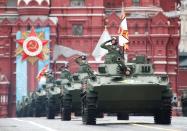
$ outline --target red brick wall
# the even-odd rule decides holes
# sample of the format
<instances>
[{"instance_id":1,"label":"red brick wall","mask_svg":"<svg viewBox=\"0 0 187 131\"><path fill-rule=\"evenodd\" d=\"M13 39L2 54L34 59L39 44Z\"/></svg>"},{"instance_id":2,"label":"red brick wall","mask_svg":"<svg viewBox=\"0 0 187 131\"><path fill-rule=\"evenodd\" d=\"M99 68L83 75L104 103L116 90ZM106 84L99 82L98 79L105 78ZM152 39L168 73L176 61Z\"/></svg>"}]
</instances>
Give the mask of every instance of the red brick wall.
<instances>
[{"instance_id":1,"label":"red brick wall","mask_svg":"<svg viewBox=\"0 0 187 131\"><path fill-rule=\"evenodd\" d=\"M8 115L8 94L9 84L6 82L0 82L0 118L5 117L9 116Z\"/></svg>"},{"instance_id":2,"label":"red brick wall","mask_svg":"<svg viewBox=\"0 0 187 131\"><path fill-rule=\"evenodd\" d=\"M168 11L175 10L176 6L175 8L175 4L176 0L160 0L160 4L164 11Z\"/></svg>"},{"instance_id":3,"label":"red brick wall","mask_svg":"<svg viewBox=\"0 0 187 131\"><path fill-rule=\"evenodd\" d=\"M187 89L187 69L179 69L178 82L178 86L179 90L183 89Z\"/></svg>"}]
</instances>

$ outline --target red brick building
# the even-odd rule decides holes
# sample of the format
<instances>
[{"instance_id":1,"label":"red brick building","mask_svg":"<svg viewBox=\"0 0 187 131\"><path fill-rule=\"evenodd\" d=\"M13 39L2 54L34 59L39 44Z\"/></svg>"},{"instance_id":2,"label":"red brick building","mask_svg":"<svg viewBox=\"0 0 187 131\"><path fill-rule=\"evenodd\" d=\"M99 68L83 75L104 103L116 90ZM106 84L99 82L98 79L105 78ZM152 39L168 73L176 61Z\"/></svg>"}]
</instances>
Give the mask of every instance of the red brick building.
<instances>
[{"instance_id":1,"label":"red brick building","mask_svg":"<svg viewBox=\"0 0 187 131\"><path fill-rule=\"evenodd\" d=\"M31 26L37 27L50 27L50 48L52 52L54 44L61 44L86 53L89 54L89 61L93 68L98 64L91 55L91 53L94 49L96 44L106 25L111 36L116 36L120 21L121 5L122 1L124 2L125 9L127 17L130 40L128 53L129 55L129 59L131 59L138 54L143 54L150 58L151 62L154 62L155 74L168 74L174 92L177 93L177 76L178 56L179 32L180 27L179 22L179 18L175 11L175 0L151 0L16 0L0 0L0 67L10 82L9 90L9 102L8 109L9 116L15 116L16 78L15 50L16 46L15 40L17 31L24 31L29 30ZM31 66L33 65L28 64L28 69L30 73L28 75L28 91L34 91L38 82L34 79L37 73L36 69L37 65ZM65 61L71 61L72 59L67 59L61 56L57 61L57 69ZM73 63L70 65L73 72L77 70L77 65ZM0 95L4 92L0 90ZM170 1L169 4L166 2Z\"/></svg>"},{"instance_id":2,"label":"red brick building","mask_svg":"<svg viewBox=\"0 0 187 131\"><path fill-rule=\"evenodd\" d=\"M186 89L187 89L187 83L186 79L187 73L187 53L185 52L181 52L179 55L179 63L178 78L178 92L179 94L182 93L183 90Z\"/></svg>"}]
</instances>

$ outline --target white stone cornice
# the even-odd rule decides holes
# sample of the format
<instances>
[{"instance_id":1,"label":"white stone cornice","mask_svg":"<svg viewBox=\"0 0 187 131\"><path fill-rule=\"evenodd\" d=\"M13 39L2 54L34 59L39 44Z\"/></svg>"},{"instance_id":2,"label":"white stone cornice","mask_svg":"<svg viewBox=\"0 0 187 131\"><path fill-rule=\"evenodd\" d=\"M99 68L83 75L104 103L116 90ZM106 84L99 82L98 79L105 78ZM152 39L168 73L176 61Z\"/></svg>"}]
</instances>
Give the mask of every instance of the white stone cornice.
<instances>
[{"instance_id":1,"label":"white stone cornice","mask_svg":"<svg viewBox=\"0 0 187 131\"><path fill-rule=\"evenodd\" d=\"M60 37L66 37L73 38L71 37L76 38L77 38L86 37L84 38L91 37L100 37L100 35L83 35L79 36L73 35L60 35Z\"/></svg>"},{"instance_id":2,"label":"white stone cornice","mask_svg":"<svg viewBox=\"0 0 187 131\"><path fill-rule=\"evenodd\" d=\"M152 63L157 64L167 64L167 61L155 61Z\"/></svg>"},{"instance_id":3,"label":"white stone cornice","mask_svg":"<svg viewBox=\"0 0 187 131\"><path fill-rule=\"evenodd\" d=\"M23 9L51 9L49 7L45 7L35 6L31 6L29 7L18 7L16 8L20 10Z\"/></svg>"},{"instance_id":4,"label":"white stone cornice","mask_svg":"<svg viewBox=\"0 0 187 131\"><path fill-rule=\"evenodd\" d=\"M166 58L166 56L153 56L153 58Z\"/></svg>"},{"instance_id":5,"label":"white stone cornice","mask_svg":"<svg viewBox=\"0 0 187 131\"><path fill-rule=\"evenodd\" d=\"M171 35L169 34L150 34L150 36L155 37L169 37Z\"/></svg>"},{"instance_id":6,"label":"white stone cornice","mask_svg":"<svg viewBox=\"0 0 187 131\"><path fill-rule=\"evenodd\" d=\"M92 16L105 16L105 14L50 14L50 16L59 16L68 17L72 17L70 16L74 17L87 16L85 17Z\"/></svg>"},{"instance_id":7,"label":"white stone cornice","mask_svg":"<svg viewBox=\"0 0 187 131\"><path fill-rule=\"evenodd\" d=\"M175 72L168 72L168 75L177 75L177 73Z\"/></svg>"},{"instance_id":8,"label":"white stone cornice","mask_svg":"<svg viewBox=\"0 0 187 131\"><path fill-rule=\"evenodd\" d=\"M51 9L103 9L106 7L102 6L89 6L91 7L87 6L80 6L82 7L74 6L75 7L68 6L65 6L61 7L51 7Z\"/></svg>"},{"instance_id":9,"label":"white stone cornice","mask_svg":"<svg viewBox=\"0 0 187 131\"><path fill-rule=\"evenodd\" d=\"M56 65L57 64L65 64L70 63L68 61L58 60L59 61L55 61ZM50 61L50 63L54 63L54 62L54 61Z\"/></svg>"},{"instance_id":10,"label":"white stone cornice","mask_svg":"<svg viewBox=\"0 0 187 131\"><path fill-rule=\"evenodd\" d=\"M154 74L167 74L167 72L154 72Z\"/></svg>"},{"instance_id":11,"label":"white stone cornice","mask_svg":"<svg viewBox=\"0 0 187 131\"><path fill-rule=\"evenodd\" d=\"M166 58L175 59L178 57L176 56L170 56Z\"/></svg>"},{"instance_id":12,"label":"white stone cornice","mask_svg":"<svg viewBox=\"0 0 187 131\"><path fill-rule=\"evenodd\" d=\"M55 74L62 74L60 73L62 72L59 71L55 72Z\"/></svg>"},{"instance_id":13,"label":"white stone cornice","mask_svg":"<svg viewBox=\"0 0 187 131\"><path fill-rule=\"evenodd\" d=\"M0 85L6 85L11 83L7 81L2 81L1 83L0 81Z\"/></svg>"},{"instance_id":14,"label":"white stone cornice","mask_svg":"<svg viewBox=\"0 0 187 131\"><path fill-rule=\"evenodd\" d=\"M169 73L165 72L154 72L154 74L165 74L172 75L176 75L178 73L174 72L167 72Z\"/></svg>"},{"instance_id":15,"label":"white stone cornice","mask_svg":"<svg viewBox=\"0 0 187 131\"><path fill-rule=\"evenodd\" d=\"M175 61L168 61L167 64L173 65L177 65L177 62Z\"/></svg>"},{"instance_id":16,"label":"white stone cornice","mask_svg":"<svg viewBox=\"0 0 187 131\"><path fill-rule=\"evenodd\" d=\"M0 16L18 16L20 14L14 13L1 13Z\"/></svg>"},{"instance_id":17,"label":"white stone cornice","mask_svg":"<svg viewBox=\"0 0 187 131\"><path fill-rule=\"evenodd\" d=\"M8 38L10 36L0 36L0 38Z\"/></svg>"}]
</instances>

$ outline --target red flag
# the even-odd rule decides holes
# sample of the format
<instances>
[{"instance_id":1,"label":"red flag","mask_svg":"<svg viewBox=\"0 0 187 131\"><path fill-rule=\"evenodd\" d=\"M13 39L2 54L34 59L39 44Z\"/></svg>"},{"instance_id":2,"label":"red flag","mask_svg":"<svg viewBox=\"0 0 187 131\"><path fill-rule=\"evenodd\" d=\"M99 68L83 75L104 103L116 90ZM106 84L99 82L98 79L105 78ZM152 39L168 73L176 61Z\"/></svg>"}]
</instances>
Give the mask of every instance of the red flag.
<instances>
[{"instance_id":1,"label":"red flag","mask_svg":"<svg viewBox=\"0 0 187 131\"><path fill-rule=\"evenodd\" d=\"M48 65L45 65L43 69L39 71L39 72L36 78L37 78L38 81L40 81L40 80L44 75L47 70L48 70L48 66L50 65L46 64Z\"/></svg>"},{"instance_id":2,"label":"red flag","mask_svg":"<svg viewBox=\"0 0 187 131\"><path fill-rule=\"evenodd\" d=\"M121 46L125 46L125 44L127 44L129 42L128 37L128 33L127 22L125 14L124 6L123 5L123 1L122 3L121 18L122 21L121 22L118 33L119 33L119 45Z\"/></svg>"}]
</instances>

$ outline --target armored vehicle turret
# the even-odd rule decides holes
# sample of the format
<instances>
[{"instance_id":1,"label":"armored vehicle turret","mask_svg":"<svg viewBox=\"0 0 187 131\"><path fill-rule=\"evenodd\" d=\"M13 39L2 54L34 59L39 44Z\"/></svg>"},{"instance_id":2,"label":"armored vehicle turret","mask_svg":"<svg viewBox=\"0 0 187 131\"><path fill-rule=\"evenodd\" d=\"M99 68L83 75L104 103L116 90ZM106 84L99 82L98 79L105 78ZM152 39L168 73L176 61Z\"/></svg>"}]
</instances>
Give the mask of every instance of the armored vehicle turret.
<instances>
[{"instance_id":1,"label":"armored vehicle turret","mask_svg":"<svg viewBox=\"0 0 187 131\"><path fill-rule=\"evenodd\" d=\"M137 57L137 59L131 63L127 63L124 69L121 70L121 66L117 63L112 64L110 63L101 64L98 69L99 73L95 79L87 79L82 85L83 90L82 91L82 98L81 96L82 104L82 120L84 124L88 124L92 125L96 124L96 113L116 113L118 120L128 120L130 115L150 115L154 116L154 120L156 124L171 124L171 104L172 92L169 84L167 75L155 75L153 69L152 64L148 63L144 57L141 57Z\"/></svg>"}]
</instances>

